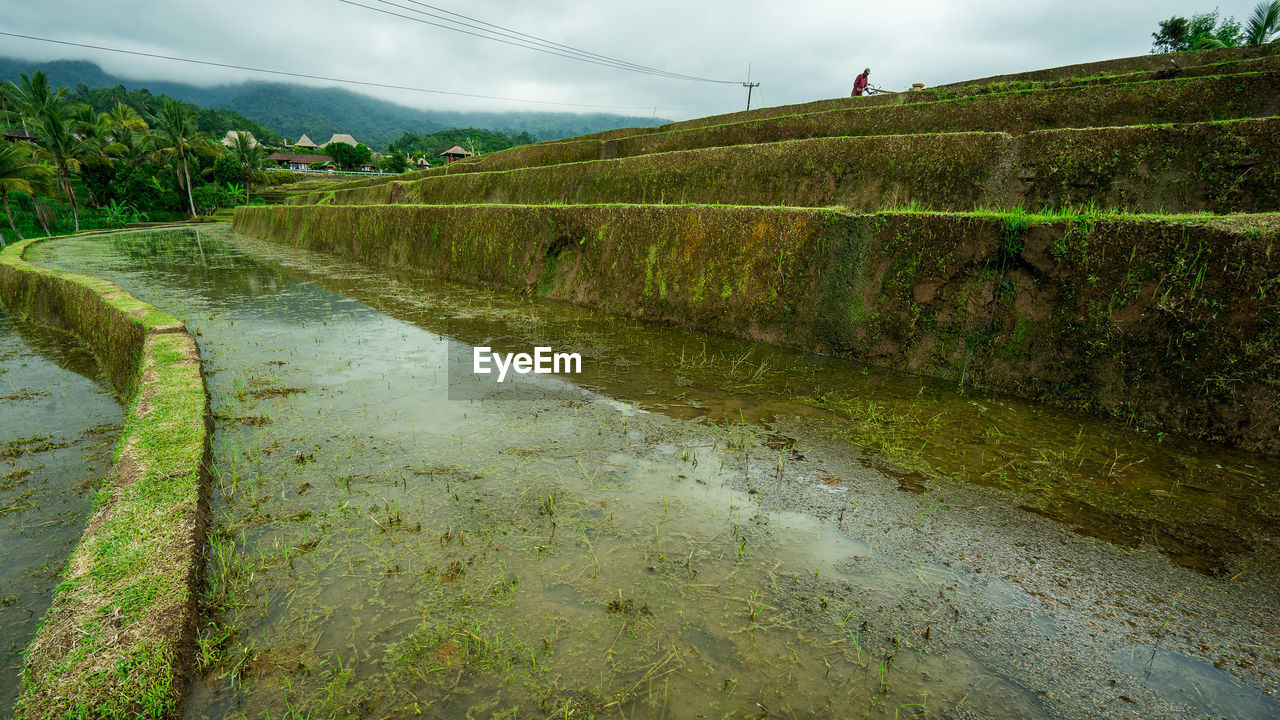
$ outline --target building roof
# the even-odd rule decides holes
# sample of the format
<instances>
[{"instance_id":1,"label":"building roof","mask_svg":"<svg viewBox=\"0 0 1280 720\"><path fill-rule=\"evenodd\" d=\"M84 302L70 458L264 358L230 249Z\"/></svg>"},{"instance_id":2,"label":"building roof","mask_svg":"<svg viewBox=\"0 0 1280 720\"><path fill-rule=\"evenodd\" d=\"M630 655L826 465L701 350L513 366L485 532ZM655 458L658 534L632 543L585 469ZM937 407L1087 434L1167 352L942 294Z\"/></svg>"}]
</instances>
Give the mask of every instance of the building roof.
<instances>
[{"instance_id":1,"label":"building roof","mask_svg":"<svg viewBox=\"0 0 1280 720\"><path fill-rule=\"evenodd\" d=\"M235 147L236 140L241 131L232 130L228 130L225 136L221 141L221 144L227 147ZM261 144L254 137L251 132L244 131L244 134L249 138L251 147L259 147Z\"/></svg>"},{"instance_id":2,"label":"building roof","mask_svg":"<svg viewBox=\"0 0 1280 720\"><path fill-rule=\"evenodd\" d=\"M476 154L467 150L466 150L460 146L455 145L439 155L444 156L451 156L470 157Z\"/></svg>"},{"instance_id":3,"label":"building roof","mask_svg":"<svg viewBox=\"0 0 1280 720\"><path fill-rule=\"evenodd\" d=\"M324 147L334 143L342 143L354 146L358 145L358 142L349 134L333 134L331 138L325 143L320 146Z\"/></svg>"},{"instance_id":4,"label":"building roof","mask_svg":"<svg viewBox=\"0 0 1280 720\"><path fill-rule=\"evenodd\" d=\"M266 159L270 161L283 162L312 164L332 161L331 157L323 155L317 155L298 153L289 153L277 152L268 155Z\"/></svg>"},{"instance_id":5,"label":"building roof","mask_svg":"<svg viewBox=\"0 0 1280 720\"><path fill-rule=\"evenodd\" d=\"M295 147L301 147L314 148L319 147L314 142L310 140L308 136L304 133L293 145Z\"/></svg>"},{"instance_id":6,"label":"building roof","mask_svg":"<svg viewBox=\"0 0 1280 720\"><path fill-rule=\"evenodd\" d=\"M35 141L38 136L34 133L22 128L11 128L4 130L4 135L5 139L17 141L20 140Z\"/></svg>"}]
</instances>

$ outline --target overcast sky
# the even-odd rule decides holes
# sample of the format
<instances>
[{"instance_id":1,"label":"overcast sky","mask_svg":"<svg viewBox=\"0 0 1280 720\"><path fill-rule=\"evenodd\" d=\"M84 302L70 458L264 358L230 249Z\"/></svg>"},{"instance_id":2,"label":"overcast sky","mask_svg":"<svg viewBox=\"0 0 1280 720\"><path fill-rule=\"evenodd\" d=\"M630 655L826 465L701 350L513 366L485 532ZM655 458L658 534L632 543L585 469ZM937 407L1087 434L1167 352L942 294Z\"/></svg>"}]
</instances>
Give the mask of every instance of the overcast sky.
<instances>
[{"instance_id":1,"label":"overcast sky","mask_svg":"<svg viewBox=\"0 0 1280 720\"><path fill-rule=\"evenodd\" d=\"M855 74L871 65L873 83L897 91L917 82L933 85L1002 73L1147 53L1159 19L1214 9L1214 3L1177 0L925 0L870 3L853 0L531 0L426 0L430 5L600 55L681 74L741 83L751 63L751 79L758 82L752 107L848 95ZM504 45L331 0L36 0L4 0L0 30L196 59L407 86L515 98L597 106L604 111L679 119L741 109L746 100L742 85L683 81L617 70ZM137 79L168 79L208 85L251 79L280 80L269 76L0 37L0 55L36 59L90 59L114 74ZM457 98L413 92L351 88L423 109L574 110L570 107ZM442 14L410 0L388 0L404 10L377 0L351 0L410 17L417 10ZM1246 20L1257 0L1219 2L1220 13Z\"/></svg>"}]
</instances>

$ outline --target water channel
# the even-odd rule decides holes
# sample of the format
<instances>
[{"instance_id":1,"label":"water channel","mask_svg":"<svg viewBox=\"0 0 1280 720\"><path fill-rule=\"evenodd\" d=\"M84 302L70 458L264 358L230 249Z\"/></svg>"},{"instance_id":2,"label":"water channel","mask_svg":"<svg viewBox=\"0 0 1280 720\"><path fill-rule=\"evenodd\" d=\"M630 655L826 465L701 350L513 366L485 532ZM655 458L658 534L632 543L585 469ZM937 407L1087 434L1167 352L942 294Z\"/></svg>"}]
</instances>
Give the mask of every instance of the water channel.
<instances>
[{"instance_id":1,"label":"water channel","mask_svg":"<svg viewBox=\"0 0 1280 720\"><path fill-rule=\"evenodd\" d=\"M187 717L666 718L705 717L1275 717L1280 666L1280 565L1275 537L1280 469L1272 460L857 364L603 315L578 308L371 268L206 227L59 240L31 247L29 261L106 278L187 323L201 347L216 415L213 522L198 677L187 700ZM450 400L449 361L465 358L473 344L513 350L545 345L583 354L582 375L540 377Z\"/></svg>"},{"instance_id":2,"label":"water channel","mask_svg":"<svg viewBox=\"0 0 1280 720\"><path fill-rule=\"evenodd\" d=\"M65 561L84 528L96 490L111 464L113 447L119 435L123 414L106 381L99 377L96 360L73 337L49 328L14 321L0 309L0 558L0 701L0 716L7 717L17 694L22 655L49 605Z\"/></svg>"}]
</instances>

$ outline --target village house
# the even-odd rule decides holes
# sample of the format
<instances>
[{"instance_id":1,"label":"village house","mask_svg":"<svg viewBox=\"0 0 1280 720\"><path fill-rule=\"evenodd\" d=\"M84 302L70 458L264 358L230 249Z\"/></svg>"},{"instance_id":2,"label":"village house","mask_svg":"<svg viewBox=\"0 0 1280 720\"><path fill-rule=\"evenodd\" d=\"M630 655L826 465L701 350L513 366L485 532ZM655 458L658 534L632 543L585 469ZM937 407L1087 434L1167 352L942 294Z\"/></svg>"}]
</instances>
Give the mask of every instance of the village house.
<instances>
[{"instance_id":1,"label":"village house","mask_svg":"<svg viewBox=\"0 0 1280 720\"><path fill-rule=\"evenodd\" d=\"M441 156L447 158L449 163L459 160L474 156L476 154L466 150L459 146L456 145L441 153Z\"/></svg>"},{"instance_id":2,"label":"village house","mask_svg":"<svg viewBox=\"0 0 1280 720\"><path fill-rule=\"evenodd\" d=\"M242 131L228 130L225 136L221 141L222 145L229 148L236 145L237 138ZM254 137L251 132L243 131L245 136L249 139L250 147L259 147L262 145Z\"/></svg>"},{"instance_id":3,"label":"village house","mask_svg":"<svg viewBox=\"0 0 1280 720\"><path fill-rule=\"evenodd\" d=\"M276 152L267 156L266 161L278 163L282 166L294 171L308 170L312 164L332 162L331 156L314 154Z\"/></svg>"},{"instance_id":4,"label":"village house","mask_svg":"<svg viewBox=\"0 0 1280 720\"><path fill-rule=\"evenodd\" d=\"M322 148L334 143L343 143L354 147L359 144L351 134L333 134L331 138L320 146Z\"/></svg>"},{"instance_id":5,"label":"village house","mask_svg":"<svg viewBox=\"0 0 1280 720\"><path fill-rule=\"evenodd\" d=\"M4 130L4 140L12 142L23 141L35 143L37 139L36 134L23 128L12 128Z\"/></svg>"},{"instance_id":6,"label":"village house","mask_svg":"<svg viewBox=\"0 0 1280 720\"><path fill-rule=\"evenodd\" d=\"M319 148L305 133L290 147L308 150L315 150Z\"/></svg>"},{"instance_id":7,"label":"village house","mask_svg":"<svg viewBox=\"0 0 1280 720\"><path fill-rule=\"evenodd\" d=\"M334 170L333 157L326 155L291 152L277 152L268 156L267 160L280 163L282 167L287 167L291 170L300 171L311 169L314 164L328 164L328 170ZM356 148L360 143L352 135L345 133L334 133L327 141L319 145L315 144L305 133L288 148L293 150L316 151L339 142ZM376 172L375 158L367 162L361 163L357 169L364 172Z\"/></svg>"}]
</instances>

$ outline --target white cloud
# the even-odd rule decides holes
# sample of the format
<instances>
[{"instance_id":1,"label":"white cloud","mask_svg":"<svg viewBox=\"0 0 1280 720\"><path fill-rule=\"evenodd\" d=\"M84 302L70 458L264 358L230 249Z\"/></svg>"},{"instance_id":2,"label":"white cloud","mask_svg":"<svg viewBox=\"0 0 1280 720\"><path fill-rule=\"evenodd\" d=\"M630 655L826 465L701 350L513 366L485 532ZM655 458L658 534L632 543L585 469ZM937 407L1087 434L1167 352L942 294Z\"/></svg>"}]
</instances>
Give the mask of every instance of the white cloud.
<instances>
[{"instance_id":1,"label":"white cloud","mask_svg":"<svg viewBox=\"0 0 1280 720\"><path fill-rule=\"evenodd\" d=\"M1096 0L1019 0L879 2L724 0L577 1L433 0L430 4L564 44L631 62L685 74L741 81L751 62L753 79L761 83L752 105L790 103L844 95L862 66L873 67L873 83L900 90L917 81L932 85L995 74L1140 54L1150 50L1150 34L1162 18L1214 9L1212 3ZM45 0L7 7L4 30L73 41L243 65L392 84L535 100L633 108L619 112L681 118L739 109L746 99L742 86L687 82L616 70L495 43L329 0L113 1ZM179 80L203 85L273 77L235 70L210 68L5 38L0 55L44 60L66 58L93 60L113 74L139 79ZM554 106L450 98L402 91L359 89L364 92L412 106L438 109L565 110ZM1221 13L1245 19L1254 0L1220 2ZM369 0L356 1L406 15L415 13ZM401 6L435 12L410 0L390 0Z\"/></svg>"}]
</instances>

